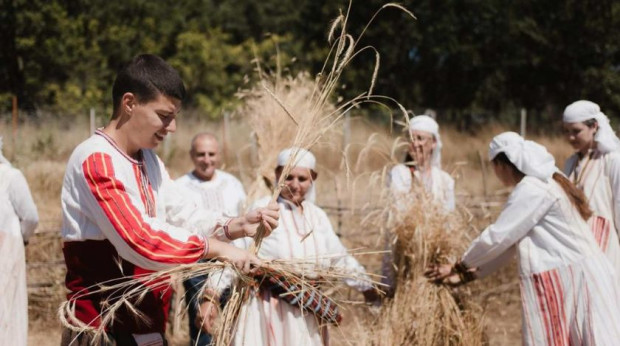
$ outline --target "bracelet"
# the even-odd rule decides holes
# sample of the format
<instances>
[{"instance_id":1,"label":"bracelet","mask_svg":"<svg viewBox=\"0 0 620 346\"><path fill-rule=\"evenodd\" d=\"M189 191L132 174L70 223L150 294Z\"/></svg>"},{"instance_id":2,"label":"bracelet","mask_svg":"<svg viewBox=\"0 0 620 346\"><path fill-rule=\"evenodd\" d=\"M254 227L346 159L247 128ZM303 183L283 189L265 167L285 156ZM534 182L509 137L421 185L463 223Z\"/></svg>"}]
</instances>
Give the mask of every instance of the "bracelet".
<instances>
[{"instance_id":1,"label":"bracelet","mask_svg":"<svg viewBox=\"0 0 620 346\"><path fill-rule=\"evenodd\" d=\"M462 283L467 283L472 281L476 278L473 271L472 271L461 261L458 262L454 264L453 270L459 277Z\"/></svg>"},{"instance_id":2,"label":"bracelet","mask_svg":"<svg viewBox=\"0 0 620 346\"><path fill-rule=\"evenodd\" d=\"M209 238L207 237L205 237L205 250L204 257L206 257L209 253L210 249L210 245Z\"/></svg>"},{"instance_id":3,"label":"bracelet","mask_svg":"<svg viewBox=\"0 0 620 346\"><path fill-rule=\"evenodd\" d=\"M229 240L234 240L230 233L229 229L229 225L232 221L233 219L231 218L227 220L222 227L225 235Z\"/></svg>"}]
</instances>

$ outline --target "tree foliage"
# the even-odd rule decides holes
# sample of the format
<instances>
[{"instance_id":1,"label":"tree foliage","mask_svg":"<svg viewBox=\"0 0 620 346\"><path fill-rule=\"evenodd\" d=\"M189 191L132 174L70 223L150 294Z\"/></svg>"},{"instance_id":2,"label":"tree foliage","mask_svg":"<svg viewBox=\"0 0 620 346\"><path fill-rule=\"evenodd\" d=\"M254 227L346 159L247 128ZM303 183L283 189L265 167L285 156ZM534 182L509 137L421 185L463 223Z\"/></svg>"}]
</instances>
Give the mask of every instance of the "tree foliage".
<instances>
[{"instance_id":1,"label":"tree foliage","mask_svg":"<svg viewBox=\"0 0 620 346\"><path fill-rule=\"evenodd\" d=\"M8 95L17 95L22 108L32 113L39 109L50 109L69 113L95 106L110 109L110 89L116 70L134 55L146 52L161 55L179 70L189 91L186 107L199 109L209 117L216 117L236 104L235 92L256 77L256 57L264 68L318 73L330 49L326 39L331 20L348 7L348 1L304 0L228 1L224 0L147 1L141 0L0 0L0 43L0 110L9 109ZM436 109L455 121L474 113L497 117L524 107L544 121L557 115L565 105L580 98L596 101L610 116L620 114L620 3L610 0L518 0L406 0L402 4L417 14L416 22L394 8L385 9L368 29L360 44L374 46L382 55L375 92L393 97L418 113L427 108ZM344 77L341 92L348 97L367 90L375 61L374 52L358 56ZM349 31L358 35L368 20L386 2L377 0L356 1L352 5L349 20Z\"/></svg>"}]
</instances>

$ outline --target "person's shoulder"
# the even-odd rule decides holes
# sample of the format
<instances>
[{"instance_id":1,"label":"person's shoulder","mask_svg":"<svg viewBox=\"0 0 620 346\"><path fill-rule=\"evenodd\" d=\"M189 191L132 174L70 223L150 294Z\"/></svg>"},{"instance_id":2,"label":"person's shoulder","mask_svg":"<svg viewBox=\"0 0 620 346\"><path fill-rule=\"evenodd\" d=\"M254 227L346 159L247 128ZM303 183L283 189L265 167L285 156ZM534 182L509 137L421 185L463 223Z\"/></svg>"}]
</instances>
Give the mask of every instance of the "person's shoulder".
<instances>
[{"instance_id":1,"label":"person's shoulder","mask_svg":"<svg viewBox=\"0 0 620 346\"><path fill-rule=\"evenodd\" d=\"M189 172L175 179L175 182L182 184L186 184L192 181L192 176L191 172Z\"/></svg>"},{"instance_id":2,"label":"person's shoulder","mask_svg":"<svg viewBox=\"0 0 620 346\"><path fill-rule=\"evenodd\" d=\"M396 164L396 165L392 167L390 171L390 175L394 175L409 174L409 169L406 165L402 164Z\"/></svg>"},{"instance_id":3,"label":"person's shoulder","mask_svg":"<svg viewBox=\"0 0 620 346\"><path fill-rule=\"evenodd\" d=\"M449 183L454 184L454 178L447 172L437 167L432 168L436 170L441 178L442 181Z\"/></svg>"},{"instance_id":4,"label":"person's shoulder","mask_svg":"<svg viewBox=\"0 0 620 346\"><path fill-rule=\"evenodd\" d=\"M4 172L3 177L6 177L6 179L12 179L18 177L24 177L24 174L17 168L11 165L5 164L0 164L0 170Z\"/></svg>"},{"instance_id":5,"label":"person's shoulder","mask_svg":"<svg viewBox=\"0 0 620 346\"><path fill-rule=\"evenodd\" d=\"M615 150L610 152L609 152L604 155L605 159L609 162L611 162L617 165L620 164L620 150Z\"/></svg>"},{"instance_id":6,"label":"person's shoulder","mask_svg":"<svg viewBox=\"0 0 620 346\"><path fill-rule=\"evenodd\" d=\"M557 197L556 192L558 184L552 178L545 180L530 176L526 175L515 187L512 192L510 196L526 196L525 198L540 196L548 196L554 199Z\"/></svg>"},{"instance_id":7,"label":"person's shoulder","mask_svg":"<svg viewBox=\"0 0 620 346\"><path fill-rule=\"evenodd\" d=\"M109 144L103 137L97 135L93 135L77 145L70 156L68 165L75 164L81 165L86 159L95 154L99 154L110 155L113 149Z\"/></svg>"},{"instance_id":8,"label":"person's shoulder","mask_svg":"<svg viewBox=\"0 0 620 346\"><path fill-rule=\"evenodd\" d=\"M241 184L240 180L237 177L230 173L222 170L217 169L216 171L216 175L220 177L220 179L233 182L236 183Z\"/></svg>"},{"instance_id":9,"label":"person's shoulder","mask_svg":"<svg viewBox=\"0 0 620 346\"><path fill-rule=\"evenodd\" d=\"M320 215L323 216L327 217L327 214L325 210L313 202L309 201L304 201L304 207L311 210L315 213Z\"/></svg>"}]
</instances>

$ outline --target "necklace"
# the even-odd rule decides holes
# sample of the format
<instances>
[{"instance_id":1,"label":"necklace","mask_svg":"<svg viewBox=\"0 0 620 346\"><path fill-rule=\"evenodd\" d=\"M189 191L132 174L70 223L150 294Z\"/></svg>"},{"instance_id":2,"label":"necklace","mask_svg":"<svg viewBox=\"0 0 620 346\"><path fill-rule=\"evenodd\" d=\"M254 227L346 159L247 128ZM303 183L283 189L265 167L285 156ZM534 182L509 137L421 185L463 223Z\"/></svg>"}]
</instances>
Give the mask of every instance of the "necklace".
<instances>
[{"instance_id":1,"label":"necklace","mask_svg":"<svg viewBox=\"0 0 620 346\"><path fill-rule=\"evenodd\" d=\"M576 172L577 167L578 167L581 160L578 159L575 164L575 165L572 170L574 174L573 179L573 183L579 188L583 190L583 181L588 172L589 167L590 169L590 164L593 154L594 156L594 151L589 151L586 158L585 157L585 162L583 166L579 171L580 172Z\"/></svg>"}]
</instances>

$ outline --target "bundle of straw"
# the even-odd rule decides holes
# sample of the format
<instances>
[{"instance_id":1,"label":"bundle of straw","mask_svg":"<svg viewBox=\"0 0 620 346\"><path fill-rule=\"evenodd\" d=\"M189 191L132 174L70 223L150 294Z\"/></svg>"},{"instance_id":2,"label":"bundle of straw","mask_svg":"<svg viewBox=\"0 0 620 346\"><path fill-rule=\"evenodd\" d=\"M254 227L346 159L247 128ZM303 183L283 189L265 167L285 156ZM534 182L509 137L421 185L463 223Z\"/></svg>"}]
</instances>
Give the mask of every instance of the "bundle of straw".
<instances>
[{"instance_id":1,"label":"bundle of straw","mask_svg":"<svg viewBox=\"0 0 620 346\"><path fill-rule=\"evenodd\" d=\"M272 157L281 150L288 147L296 148L292 153L272 191L271 201L275 201L279 196L285 180L296 162L301 149L310 149L343 118L348 111L362 103L372 103L384 105L385 102L391 102L406 116L407 112L399 103L389 97L372 94L379 67L379 53L371 46L358 48L359 40L380 11L389 7L398 8L413 18L414 14L398 4L388 3L376 12L357 39L347 32L348 15L351 7L350 1L346 14L340 14L334 21L329 31L328 40L331 44L330 52L321 71L313 81L309 81L300 76L296 79L283 79L278 75L261 79L259 88L255 88L246 94L246 107L241 111L250 117L252 127L257 138L260 165L256 182L262 182L264 175L275 166L268 157ZM368 91L344 102L333 104L334 93L339 84L342 73L355 56L364 51L371 51L375 52L376 62ZM230 343L236 320L244 303L243 297L248 297L250 287L242 284L233 286L232 297L223 312L223 321L218 330L216 338L218 344L226 345ZM253 245L253 251L257 253L265 234L264 228L259 226ZM298 85L300 92L291 93L290 85ZM274 104L280 106L279 110L274 110ZM291 142L285 141L293 133ZM302 96L294 98L290 95Z\"/></svg>"},{"instance_id":2,"label":"bundle of straw","mask_svg":"<svg viewBox=\"0 0 620 346\"><path fill-rule=\"evenodd\" d=\"M320 73L312 81L303 75L290 79L264 77L256 87L245 94L246 107L242 112L251 116L251 125L256 135L259 150L260 166L257 171L261 180L266 170L275 168L270 158L285 147L299 148L292 153L272 191L272 201L276 200L280 193L284 182L299 154L301 149L311 149L349 110L363 103L383 104L387 109L397 108L406 116L407 112L401 105L390 97L372 94L379 69L379 53L371 46L358 47L361 37L380 11L386 8L396 8L415 18L411 12L397 4L389 3L378 9L356 40L347 31L348 14L351 7L350 2L346 14L340 14L333 23L329 31L330 52ZM134 308L135 302L141 300L150 288L168 286L173 278L180 280L224 269L221 264L205 263L196 263L152 274L142 278L109 283L89 289L90 294L113 293L119 298L104 305L100 327L94 328L79 322L75 317L75 303L71 300L61 305L59 315L64 325L77 331L89 331L105 338L104 328L113 323L115 311L122 307L132 310L137 317L149 319ZM340 76L351 61L359 54L366 51L375 52L376 62L368 90L347 101L334 102L334 93L339 85ZM240 274L239 279L233 286L231 296L221 316L221 320L215 336L217 345L229 345L231 341L240 310L257 283ZM306 276L303 271L298 271L299 266L293 266L298 270L290 269L280 272L284 277L289 276L303 281ZM266 232L263 227L259 226L253 245L253 251L257 253ZM333 268L319 273L315 268L314 274L334 278L355 277L344 273L334 274ZM287 90L296 85L303 91L297 103L287 96Z\"/></svg>"},{"instance_id":3,"label":"bundle of straw","mask_svg":"<svg viewBox=\"0 0 620 346\"><path fill-rule=\"evenodd\" d=\"M395 202L387 193L383 196L392 200L383 200L389 207L370 214L363 222L368 226L382 228L389 232L393 251L395 293L392 299L385 302L377 319L370 328L370 334L366 334L361 343L373 345L484 345L484 338L481 309L464 291L430 283L423 275L426 267L431 264L453 262L465 249L470 240L468 221L464 213L446 214L440 205L434 203L423 187L414 185L408 198L409 204L399 200Z\"/></svg>"}]
</instances>

